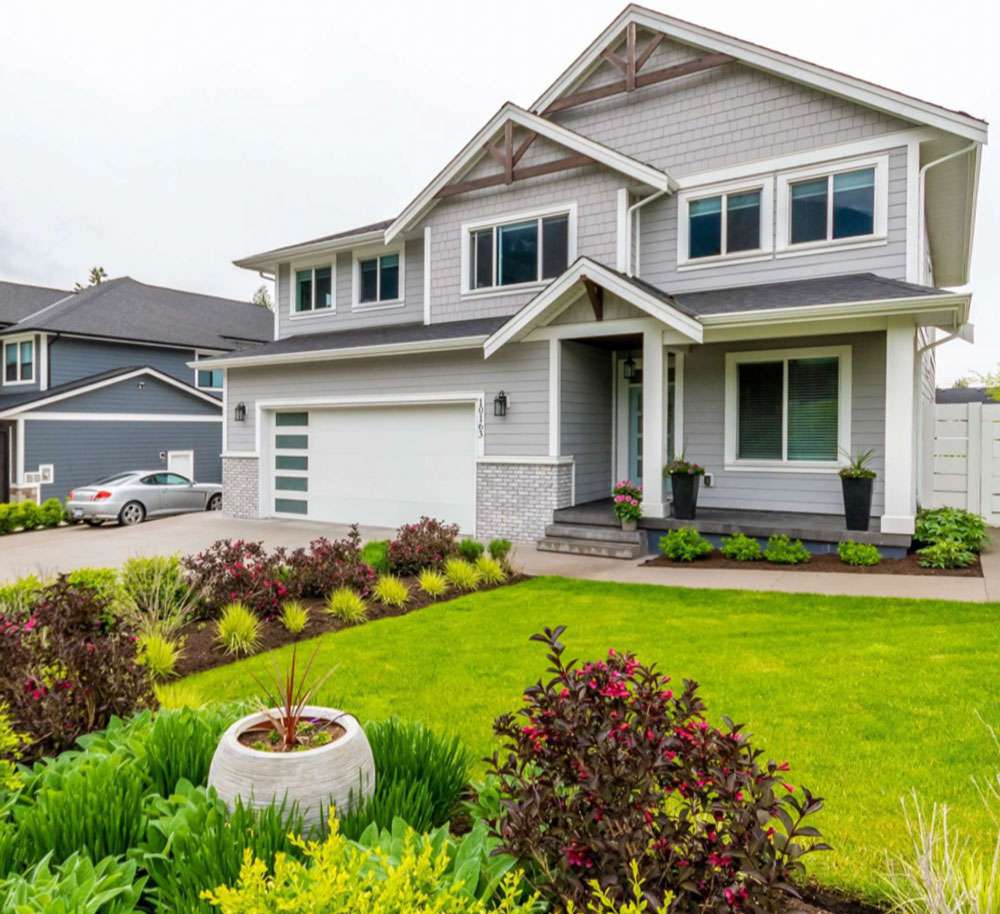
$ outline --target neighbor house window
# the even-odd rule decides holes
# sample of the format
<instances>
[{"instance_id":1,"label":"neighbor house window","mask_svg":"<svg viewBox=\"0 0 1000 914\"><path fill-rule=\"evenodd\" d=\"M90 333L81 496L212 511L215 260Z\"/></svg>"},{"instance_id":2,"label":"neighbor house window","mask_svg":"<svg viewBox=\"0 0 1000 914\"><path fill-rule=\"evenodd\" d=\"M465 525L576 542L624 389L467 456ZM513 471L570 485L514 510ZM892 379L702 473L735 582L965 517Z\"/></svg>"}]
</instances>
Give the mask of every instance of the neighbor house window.
<instances>
[{"instance_id":1,"label":"neighbor house window","mask_svg":"<svg viewBox=\"0 0 1000 914\"><path fill-rule=\"evenodd\" d=\"M574 245L571 240L573 212L561 212L516 219L500 224L470 227L467 232L465 257L467 261L466 283L468 291L538 282L557 277L567 269Z\"/></svg>"},{"instance_id":2,"label":"neighbor house window","mask_svg":"<svg viewBox=\"0 0 1000 914\"><path fill-rule=\"evenodd\" d=\"M224 371L220 369L199 369L197 372L197 387L201 389L210 390L221 390L224 385Z\"/></svg>"},{"instance_id":3,"label":"neighbor house window","mask_svg":"<svg viewBox=\"0 0 1000 914\"><path fill-rule=\"evenodd\" d=\"M297 269L294 272L294 289L293 306L295 314L305 314L333 309L333 269L329 266Z\"/></svg>"},{"instance_id":4,"label":"neighbor house window","mask_svg":"<svg viewBox=\"0 0 1000 914\"><path fill-rule=\"evenodd\" d=\"M740 193L726 194L690 201L689 206L689 259L756 250L761 248L761 190Z\"/></svg>"},{"instance_id":5,"label":"neighbor house window","mask_svg":"<svg viewBox=\"0 0 1000 914\"><path fill-rule=\"evenodd\" d=\"M35 353L34 340L7 341L3 342L3 363L4 367L3 382L9 384L29 383L35 380Z\"/></svg>"},{"instance_id":6,"label":"neighbor house window","mask_svg":"<svg viewBox=\"0 0 1000 914\"><path fill-rule=\"evenodd\" d=\"M359 282L359 290L358 303L363 304L380 303L396 301L402 297L400 293L400 254L396 252L358 260Z\"/></svg>"},{"instance_id":7,"label":"neighbor house window","mask_svg":"<svg viewBox=\"0 0 1000 914\"><path fill-rule=\"evenodd\" d=\"M794 352L740 353L727 355L727 397L726 414L727 460L733 462L836 465L844 452L849 451L850 347L828 347L823 349Z\"/></svg>"}]
</instances>

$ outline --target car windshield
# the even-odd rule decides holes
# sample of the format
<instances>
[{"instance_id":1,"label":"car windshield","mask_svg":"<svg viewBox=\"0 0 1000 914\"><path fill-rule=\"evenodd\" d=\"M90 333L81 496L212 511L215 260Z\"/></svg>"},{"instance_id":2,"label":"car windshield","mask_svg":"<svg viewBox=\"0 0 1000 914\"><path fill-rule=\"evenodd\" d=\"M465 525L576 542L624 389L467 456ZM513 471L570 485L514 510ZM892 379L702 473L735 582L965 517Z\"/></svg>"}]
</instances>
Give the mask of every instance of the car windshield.
<instances>
[{"instance_id":1,"label":"car windshield","mask_svg":"<svg viewBox=\"0 0 1000 914\"><path fill-rule=\"evenodd\" d=\"M109 476L96 481L96 482L91 485L111 485L129 480L136 475L133 473L122 473L110 476Z\"/></svg>"}]
</instances>

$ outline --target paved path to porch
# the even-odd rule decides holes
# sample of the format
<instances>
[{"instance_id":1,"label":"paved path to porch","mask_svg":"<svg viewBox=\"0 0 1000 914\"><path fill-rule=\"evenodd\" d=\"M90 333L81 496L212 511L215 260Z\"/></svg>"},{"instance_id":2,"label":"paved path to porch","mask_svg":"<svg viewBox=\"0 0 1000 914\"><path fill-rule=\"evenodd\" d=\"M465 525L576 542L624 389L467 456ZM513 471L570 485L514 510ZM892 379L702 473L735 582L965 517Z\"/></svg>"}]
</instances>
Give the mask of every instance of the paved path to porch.
<instances>
[{"instance_id":1,"label":"paved path to porch","mask_svg":"<svg viewBox=\"0 0 1000 914\"><path fill-rule=\"evenodd\" d=\"M1000 530L994 530L991 550L982 555L984 578L938 577L908 575L792 572L756 570L752 571L700 569L697 565L676 568L642 567L645 560L629 561L540 552L532 545L522 544L514 548L514 565L529 575L553 575L592 580L716 589L738 589L831 595L941 599L976 602L1000 601Z\"/></svg>"}]
</instances>

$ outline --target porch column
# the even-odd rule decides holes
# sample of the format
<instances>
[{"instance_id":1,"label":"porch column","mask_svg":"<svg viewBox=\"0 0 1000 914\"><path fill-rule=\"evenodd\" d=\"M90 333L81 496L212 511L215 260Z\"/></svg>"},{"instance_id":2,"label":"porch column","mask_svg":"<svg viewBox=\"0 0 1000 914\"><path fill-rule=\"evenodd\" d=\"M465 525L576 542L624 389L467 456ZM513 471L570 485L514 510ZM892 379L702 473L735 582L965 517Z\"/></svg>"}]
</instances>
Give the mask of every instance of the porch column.
<instances>
[{"instance_id":1,"label":"porch column","mask_svg":"<svg viewBox=\"0 0 1000 914\"><path fill-rule=\"evenodd\" d=\"M664 517L665 511L662 471L666 461L665 449L664 402L664 349L662 328L657 327L643 331L643 398L642 421L643 449L643 516L654 517Z\"/></svg>"},{"instance_id":2,"label":"porch column","mask_svg":"<svg viewBox=\"0 0 1000 914\"><path fill-rule=\"evenodd\" d=\"M561 457L561 371L562 341L556 337L549 341L549 442L548 453L550 457Z\"/></svg>"},{"instance_id":3,"label":"porch column","mask_svg":"<svg viewBox=\"0 0 1000 914\"><path fill-rule=\"evenodd\" d=\"M910 317L891 317L888 322L886 341L884 509L881 519L881 531L887 533L913 534L916 504L914 449L916 445L914 416L915 408L915 325Z\"/></svg>"}]
</instances>

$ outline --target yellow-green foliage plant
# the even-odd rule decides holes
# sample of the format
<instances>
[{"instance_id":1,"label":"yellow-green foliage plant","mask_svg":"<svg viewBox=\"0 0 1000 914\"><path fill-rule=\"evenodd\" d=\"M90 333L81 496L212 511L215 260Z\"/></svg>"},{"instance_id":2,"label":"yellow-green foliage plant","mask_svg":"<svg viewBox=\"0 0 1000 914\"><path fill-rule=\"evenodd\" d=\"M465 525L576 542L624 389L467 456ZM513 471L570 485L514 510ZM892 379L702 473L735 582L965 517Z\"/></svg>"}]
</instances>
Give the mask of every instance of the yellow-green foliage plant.
<instances>
[{"instance_id":1,"label":"yellow-green foliage plant","mask_svg":"<svg viewBox=\"0 0 1000 914\"><path fill-rule=\"evenodd\" d=\"M177 710L183 708L201 709L206 703L198 689L186 682L182 682L159 683L154 686L155 695L160 709L171 710Z\"/></svg>"},{"instance_id":2,"label":"yellow-green foliage plant","mask_svg":"<svg viewBox=\"0 0 1000 914\"><path fill-rule=\"evenodd\" d=\"M436 598L441 596L448 590L448 583L444 576L439 572L433 569L425 569L418 575L418 585L421 591L431 597Z\"/></svg>"},{"instance_id":3,"label":"yellow-green foliage plant","mask_svg":"<svg viewBox=\"0 0 1000 914\"><path fill-rule=\"evenodd\" d=\"M490 557L483 555L478 558L475 563L475 568L479 572L482 582L486 584L499 584L506 580L507 574L499 561Z\"/></svg>"},{"instance_id":4,"label":"yellow-green foliage plant","mask_svg":"<svg viewBox=\"0 0 1000 914\"><path fill-rule=\"evenodd\" d=\"M650 910L648 901L644 894L642 881L638 875L638 864L633 860L630 865L631 873L630 879L631 899L616 903L600 885L596 879L589 883L593 891L584 913L578 910L570 900L566 909L566 914L647 914ZM668 911L674 896L672 892L667 892L660 910Z\"/></svg>"},{"instance_id":5,"label":"yellow-green foliage plant","mask_svg":"<svg viewBox=\"0 0 1000 914\"><path fill-rule=\"evenodd\" d=\"M175 674L176 666L182 650L177 642L159 634L146 634L139 636L140 660L147 668L153 681L159 681L170 678Z\"/></svg>"},{"instance_id":6,"label":"yellow-green foliage plant","mask_svg":"<svg viewBox=\"0 0 1000 914\"><path fill-rule=\"evenodd\" d=\"M343 587L336 590L330 595L327 605L327 611L337 619L347 624L360 624L368 619L368 609L363 599L350 588Z\"/></svg>"},{"instance_id":7,"label":"yellow-green foliage plant","mask_svg":"<svg viewBox=\"0 0 1000 914\"><path fill-rule=\"evenodd\" d=\"M236 602L226 605L216 625L217 639L226 652L236 656L252 654L259 649L261 642L261 623L257 616L242 603Z\"/></svg>"},{"instance_id":8,"label":"yellow-green foliage plant","mask_svg":"<svg viewBox=\"0 0 1000 914\"><path fill-rule=\"evenodd\" d=\"M19 789L22 782L14 762L20 757L20 752L26 741L24 737L14 729L7 706L0 703L0 791L13 791Z\"/></svg>"},{"instance_id":9,"label":"yellow-green foliage plant","mask_svg":"<svg viewBox=\"0 0 1000 914\"><path fill-rule=\"evenodd\" d=\"M291 839L303 851L304 860L293 859L280 851L275 857L272 877L266 864L246 849L238 882L234 887L220 886L202 896L222 914L313 914L317 912L365 912L369 914L489 914L528 914L539 909L537 895L522 901L518 875L510 872L502 879L495 902L487 903L471 894L461 879L454 879L446 847L436 852L429 835L408 835L398 856L392 858L353 844L340 834L337 820L331 819L329 835L323 843Z\"/></svg>"},{"instance_id":10,"label":"yellow-green foliage plant","mask_svg":"<svg viewBox=\"0 0 1000 914\"><path fill-rule=\"evenodd\" d=\"M386 574L379 577L372 591L374 598L379 602L388 607L397 608L404 606L408 601L410 596L408 587L403 581L394 575Z\"/></svg>"},{"instance_id":11,"label":"yellow-green foliage plant","mask_svg":"<svg viewBox=\"0 0 1000 914\"><path fill-rule=\"evenodd\" d=\"M449 584L457 590L467 592L477 589L481 581L481 574L475 566L465 560L452 558L448 560L445 565L444 575Z\"/></svg>"},{"instance_id":12,"label":"yellow-green foliage plant","mask_svg":"<svg viewBox=\"0 0 1000 914\"><path fill-rule=\"evenodd\" d=\"M283 604L280 617L281 623L288 632L294 635L300 634L306 627L309 621L309 609L298 601L293 600Z\"/></svg>"}]
</instances>

